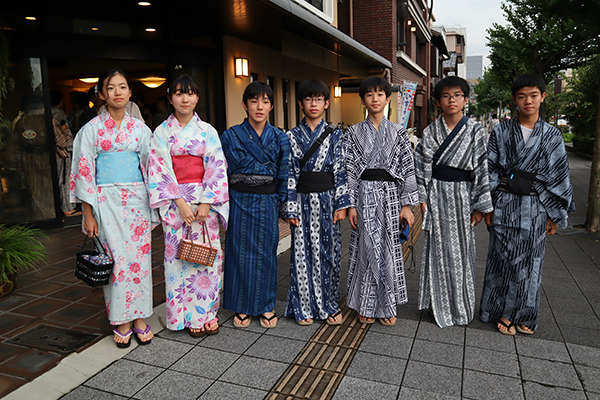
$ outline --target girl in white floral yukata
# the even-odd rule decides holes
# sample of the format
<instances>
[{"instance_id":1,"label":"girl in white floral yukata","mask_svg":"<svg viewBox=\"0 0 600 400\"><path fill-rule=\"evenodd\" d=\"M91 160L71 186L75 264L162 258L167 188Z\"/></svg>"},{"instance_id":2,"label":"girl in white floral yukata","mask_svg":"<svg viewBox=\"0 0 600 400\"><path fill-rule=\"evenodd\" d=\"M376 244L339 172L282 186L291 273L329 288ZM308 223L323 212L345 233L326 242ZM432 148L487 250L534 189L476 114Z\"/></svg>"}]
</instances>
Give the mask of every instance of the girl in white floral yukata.
<instances>
[{"instance_id":1,"label":"girl in white floral yukata","mask_svg":"<svg viewBox=\"0 0 600 400\"><path fill-rule=\"evenodd\" d=\"M143 122L131 117L124 109L131 95L127 78L121 70L112 69L105 72L98 82L98 96L107 103L107 110L87 123L75 137L70 180L71 202L83 202L83 231L90 237L97 236L108 253L114 260L114 268L108 285L103 286L109 322L114 326L114 340L118 347L129 347L132 333L141 345L149 344L153 336L149 326L143 320L151 315L153 310L151 264L151 230L158 221L156 212L150 208L147 187L145 183L151 132Z\"/></svg>"},{"instance_id":2,"label":"girl in white floral yukata","mask_svg":"<svg viewBox=\"0 0 600 400\"><path fill-rule=\"evenodd\" d=\"M176 330L186 329L192 337L215 334L219 331L217 312L219 308L222 270L222 255L219 236L219 217L226 228L229 214L229 201L226 163L217 131L209 124L201 120L194 111L199 100L198 87L191 77L183 75L174 79L168 90L168 97L175 110L155 131L152 137L149 167L150 197L151 207L160 209L165 241L164 261L165 271L167 329ZM203 221L206 223L211 244L220 250L212 266L207 266L176 258L179 241L191 231L193 241L201 242L204 232Z\"/></svg>"}]
</instances>

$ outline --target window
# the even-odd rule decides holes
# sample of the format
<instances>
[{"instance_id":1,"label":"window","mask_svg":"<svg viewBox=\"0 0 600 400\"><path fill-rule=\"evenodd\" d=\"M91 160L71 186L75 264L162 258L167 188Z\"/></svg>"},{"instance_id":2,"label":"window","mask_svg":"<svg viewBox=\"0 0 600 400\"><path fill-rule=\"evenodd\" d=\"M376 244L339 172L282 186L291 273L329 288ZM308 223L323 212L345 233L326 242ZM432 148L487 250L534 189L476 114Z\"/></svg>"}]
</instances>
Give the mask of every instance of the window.
<instances>
[{"instance_id":1,"label":"window","mask_svg":"<svg viewBox=\"0 0 600 400\"><path fill-rule=\"evenodd\" d=\"M319 17L329 23L332 23L334 18L334 9L336 0L292 0L296 3Z\"/></svg>"}]
</instances>

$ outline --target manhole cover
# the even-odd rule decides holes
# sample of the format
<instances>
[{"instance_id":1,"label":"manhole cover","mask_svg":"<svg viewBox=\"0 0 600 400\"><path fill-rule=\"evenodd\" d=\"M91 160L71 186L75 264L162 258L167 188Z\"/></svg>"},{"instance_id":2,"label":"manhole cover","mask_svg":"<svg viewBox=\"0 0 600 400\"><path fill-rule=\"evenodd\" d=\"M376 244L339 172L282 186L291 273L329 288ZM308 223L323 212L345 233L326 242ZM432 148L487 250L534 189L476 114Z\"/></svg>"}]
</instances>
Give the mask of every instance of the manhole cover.
<instances>
[{"instance_id":1,"label":"manhole cover","mask_svg":"<svg viewBox=\"0 0 600 400\"><path fill-rule=\"evenodd\" d=\"M85 345L98 337L100 334L89 333L46 325L40 325L9 340L9 343L45 350L62 353L70 353Z\"/></svg>"}]
</instances>

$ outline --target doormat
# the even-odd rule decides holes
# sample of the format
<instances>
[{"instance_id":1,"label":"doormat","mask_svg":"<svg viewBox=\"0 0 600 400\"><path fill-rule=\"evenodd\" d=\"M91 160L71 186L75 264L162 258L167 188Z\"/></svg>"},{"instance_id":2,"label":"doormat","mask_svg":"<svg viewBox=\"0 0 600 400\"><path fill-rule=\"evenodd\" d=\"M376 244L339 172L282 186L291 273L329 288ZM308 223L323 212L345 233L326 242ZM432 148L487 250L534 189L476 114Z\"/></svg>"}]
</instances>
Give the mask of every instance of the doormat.
<instances>
[{"instance_id":1,"label":"doormat","mask_svg":"<svg viewBox=\"0 0 600 400\"><path fill-rule=\"evenodd\" d=\"M7 341L9 343L27 347L31 347L65 354L73 352L89 343L102 335L95 333L90 333L45 325L39 325Z\"/></svg>"}]
</instances>

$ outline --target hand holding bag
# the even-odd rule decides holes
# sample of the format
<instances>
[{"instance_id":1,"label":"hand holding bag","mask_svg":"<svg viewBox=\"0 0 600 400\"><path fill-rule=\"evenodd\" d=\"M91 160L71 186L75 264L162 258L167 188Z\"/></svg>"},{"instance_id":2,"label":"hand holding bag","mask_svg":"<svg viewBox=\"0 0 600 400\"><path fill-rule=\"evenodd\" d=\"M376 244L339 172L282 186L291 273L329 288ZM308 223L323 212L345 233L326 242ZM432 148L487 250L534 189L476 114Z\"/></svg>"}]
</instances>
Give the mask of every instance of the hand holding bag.
<instances>
[{"instance_id":1,"label":"hand holding bag","mask_svg":"<svg viewBox=\"0 0 600 400\"><path fill-rule=\"evenodd\" d=\"M192 237L191 230L192 232L191 226L188 226L187 234L180 241L177 254L177 258L183 260L204 265L209 267L213 266L214 261L217 255L218 249L211 244L207 226L205 220L203 223L203 243L194 243ZM206 239L208 239L208 243L206 243Z\"/></svg>"},{"instance_id":2,"label":"hand holding bag","mask_svg":"<svg viewBox=\"0 0 600 400\"><path fill-rule=\"evenodd\" d=\"M105 285L109 284L110 276L112 272L114 264L113 260L107 254L97 237L93 237L92 242L92 247L88 250L84 250L88 237L87 235L79 253L77 253L76 262L75 276L89 285L93 287ZM101 249L101 252L96 250Z\"/></svg>"}]
</instances>

